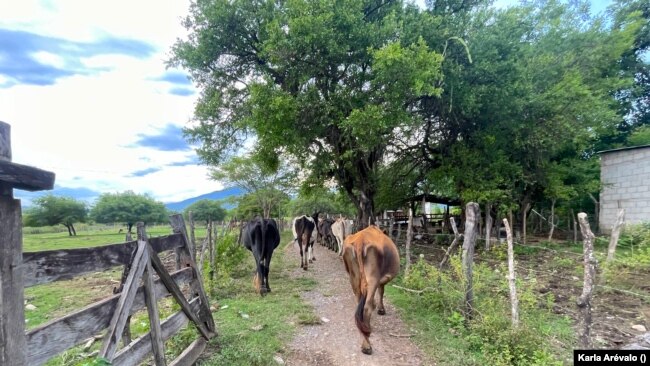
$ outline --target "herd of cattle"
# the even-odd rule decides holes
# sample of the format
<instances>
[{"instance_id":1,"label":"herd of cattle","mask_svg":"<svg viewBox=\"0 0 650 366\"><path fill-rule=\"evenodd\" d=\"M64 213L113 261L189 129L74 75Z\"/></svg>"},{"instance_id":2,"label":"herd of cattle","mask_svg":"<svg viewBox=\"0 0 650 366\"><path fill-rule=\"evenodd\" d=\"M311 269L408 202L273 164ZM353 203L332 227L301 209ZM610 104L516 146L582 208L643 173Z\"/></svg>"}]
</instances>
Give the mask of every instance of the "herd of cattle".
<instances>
[{"instance_id":1,"label":"herd of cattle","mask_svg":"<svg viewBox=\"0 0 650 366\"><path fill-rule=\"evenodd\" d=\"M369 318L376 307L379 315L385 315L385 308L383 302L384 286L398 274L400 267L399 252L393 241L381 230L376 226L372 225L353 234L354 225L353 220L321 218L317 212L311 216L303 215L294 219L292 223L294 242L298 244L301 258L301 268L308 271L308 264L314 262L313 245L318 242L329 249L334 250L342 257L344 266L349 276L352 289L357 301L355 313L355 322L363 338L361 349L364 354L373 354L369 339L371 331ZM280 233L276 221L272 219L263 219L258 217L243 224L240 233L239 242L252 252L256 262L256 271L254 282L257 292L262 296L271 291L268 277L271 258L274 250L280 244ZM375 305L375 295L379 292L379 306Z\"/></svg>"}]
</instances>

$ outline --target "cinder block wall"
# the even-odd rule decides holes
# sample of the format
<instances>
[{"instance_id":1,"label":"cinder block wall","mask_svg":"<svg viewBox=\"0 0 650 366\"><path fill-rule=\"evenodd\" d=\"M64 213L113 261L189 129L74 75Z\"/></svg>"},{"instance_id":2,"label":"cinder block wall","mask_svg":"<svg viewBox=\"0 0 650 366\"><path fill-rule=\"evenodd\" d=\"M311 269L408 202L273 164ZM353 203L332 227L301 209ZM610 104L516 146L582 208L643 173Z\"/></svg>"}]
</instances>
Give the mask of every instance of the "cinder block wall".
<instances>
[{"instance_id":1,"label":"cinder block wall","mask_svg":"<svg viewBox=\"0 0 650 366\"><path fill-rule=\"evenodd\" d=\"M650 146L635 149L605 152L601 154L601 174L600 215L599 223L600 231L604 233L609 233L615 221L619 208L626 208L625 220L626 224L631 224L650 221Z\"/></svg>"}]
</instances>

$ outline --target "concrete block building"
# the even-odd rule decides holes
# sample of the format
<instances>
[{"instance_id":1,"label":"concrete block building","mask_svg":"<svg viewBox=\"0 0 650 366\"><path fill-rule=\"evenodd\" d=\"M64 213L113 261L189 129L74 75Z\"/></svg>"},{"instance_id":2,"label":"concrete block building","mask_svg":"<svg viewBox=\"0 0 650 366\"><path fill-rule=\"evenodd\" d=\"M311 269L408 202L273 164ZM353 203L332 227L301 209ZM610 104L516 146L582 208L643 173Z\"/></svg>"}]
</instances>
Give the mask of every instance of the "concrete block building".
<instances>
[{"instance_id":1,"label":"concrete block building","mask_svg":"<svg viewBox=\"0 0 650 366\"><path fill-rule=\"evenodd\" d=\"M599 227L601 232L606 233L610 232L620 208L626 208L625 219L626 224L632 224L644 222L650 222L650 145L628 147L600 152L601 158L601 182Z\"/></svg>"}]
</instances>

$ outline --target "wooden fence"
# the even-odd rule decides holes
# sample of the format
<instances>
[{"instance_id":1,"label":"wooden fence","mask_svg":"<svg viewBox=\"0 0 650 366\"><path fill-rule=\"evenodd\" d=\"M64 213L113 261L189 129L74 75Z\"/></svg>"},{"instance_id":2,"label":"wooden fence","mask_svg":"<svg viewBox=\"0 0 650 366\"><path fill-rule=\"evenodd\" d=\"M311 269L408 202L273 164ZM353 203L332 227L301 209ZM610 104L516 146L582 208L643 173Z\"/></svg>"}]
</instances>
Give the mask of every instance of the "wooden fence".
<instances>
[{"instance_id":1,"label":"wooden fence","mask_svg":"<svg viewBox=\"0 0 650 366\"><path fill-rule=\"evenodd\" d=\"M123 265L129 268L121 293L109 297L63 317L49 322L26 333L27 365L39 365L58 354L81 343L108 328L100 354L116 365L136 365L153 352L157 365L165 365L163 343L191 320L202 335L171 365L192 364L206 346L206 341L215 335L215 326L197 268L191 255L191 245L183 230L182 216L172 216L172 223L182 223L174 227L175 234L147 240L143 225L139 226L138 240L130 242L99 247L29 253L24 253L25 283L26 287L74 277ZM118 351L117 346L130 316L145 307L148 311L151 331L139 338L132 341ZM161 323L158 316L157 300L170 295L177 301L182 310L170 316ZM181 250L181 269L168 273L157 254L169 250ZM182 285L190 285L189 301L181 290ZM154 270L159 275L158 280L153 279ZM137 286L141 277L143 281L143 286Z\"/></svg>"},{"instance_id":2,"label":"wooden fence","mask_svg":"<svg viewBox=\"0 0 650 366\"><path fill-rule=\"evenodd\" d=\"M170 219L174 234L148 239L143 223L138 225L138 239L127 243L88 248L22 253L21 215L20 202L12 198L12 188L33 190L52 189L55 175L38 169L11 163L9 125L0 121L0 204L0 365L23 366L41 365L51 358L81 343L107 329L99 355L111 361L113 365L136 365L153 353L156 366L167 365L164 353L164 342L191 320L201 336L168 365L191 365L205 348L208 340L216 335L215 325L195 261L193 245L188 239L182 216L174 215ZM120 292L63 317L51 321L25 333L24 304L24 288L72 278L89 273L106 270L116 266L125 266L125 271ZM127 328L131 314L147 307L151 331L132 342L128 336L124 346L118 350L118 343ZM171 295L183 309L160 322L157 300ZM157 254L169 250L175 250L181 267L169 274ZM185 284L188 289L189 300L181 289ZM159 276L154 280L154 272Z\"/></svg>"}]
</instances>

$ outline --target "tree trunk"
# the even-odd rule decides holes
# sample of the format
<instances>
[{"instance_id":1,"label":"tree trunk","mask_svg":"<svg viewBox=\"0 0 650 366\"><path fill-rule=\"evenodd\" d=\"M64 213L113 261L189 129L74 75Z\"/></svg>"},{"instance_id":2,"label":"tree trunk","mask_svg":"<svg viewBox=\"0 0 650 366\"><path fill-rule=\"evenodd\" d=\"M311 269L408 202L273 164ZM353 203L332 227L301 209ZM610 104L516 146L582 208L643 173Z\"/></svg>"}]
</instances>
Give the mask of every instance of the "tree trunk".
<instances>
[{"instance_id":1,"label":"tree trunk","mask_svg":"<svg viewBox=\"0 0 650 366\"><path fill-rule=\"evenodd\" d=\"M75 229L73 223L70 224L72 231L73 235L76 236L77 234Z\"/></svg>"},{"instance_id":2,"label":"tree trunk","mask_svg":"<svg viewBox=\"0 0 650 366\"><path fill-rule=\"evenodd\" d=\"M552 241L555 225L555 214L554 209L556 201L555 197L554 199L553 197L552 201L550 218L549 222L550 226L549 236L548 237L548 241Z\"/></svg>"},{"instance_id":3,"label":"tree trunk","mask_svg":"<svg viewBox=\"0 0 650 366\"><path fill-rule=\"evenodd\" d=\"M69 236L73 236L70 225L68 224L62 224L67 228L69 235Z\"/></svg>"},{"instance_id":4,"label":"tree trunk","mask_svg":"<svg viewBox=\"0 0 650 366\"><path fill-rule=\"evenodd\" d=\"M133 223L127 223L127 232L131 234L132 234L132 229Z\"/></svg>"}]
</instances>

